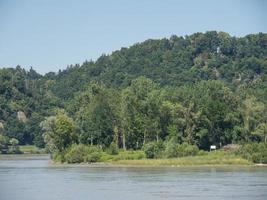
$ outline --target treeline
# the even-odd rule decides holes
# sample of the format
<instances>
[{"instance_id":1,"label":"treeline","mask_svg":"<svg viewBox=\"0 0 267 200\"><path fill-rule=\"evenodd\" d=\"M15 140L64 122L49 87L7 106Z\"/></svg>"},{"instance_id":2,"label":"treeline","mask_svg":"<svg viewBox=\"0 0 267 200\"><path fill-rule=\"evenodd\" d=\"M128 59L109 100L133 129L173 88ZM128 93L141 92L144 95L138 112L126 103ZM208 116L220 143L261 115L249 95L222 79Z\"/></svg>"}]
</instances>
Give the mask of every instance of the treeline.
<instances>
[{"instance_id":1,"label":"treeline","mask_svg":"<svg viewBox=\"0 0 267 200\"><path fill-rule=\"evenodd\" d=\"M192 85L175 88L168 87L164 88L161 87L150 79L144 77L140 77L132 81L130 87L120 90L115 90L111 88L107 88L104 84L94 82L90 83L86 91L79 94L67 105L65 111L59 110L55 116L48 117L41 124L47 144L49 144L58 151L62 151L72 144L77 143L107 147L114 143L119 147L125 149L140 149L147 143L155 141L163 141L174 140L179 144L185 143L198 146L201 149L208 150L211 144L220 147L233 143L246 143L252 141L266 141L267 134L266 111L266 106L254 97L248 95L243 99L241 98L242 94L235 93L221 81L202 81Z\"/></svg>"},{"instance_id":2,"label":"treeline","mask_svg":"<svg viewBox=\"0 0 267 200\"><path fill-rule=\"evenodd\" d=\"M246 143L250 141L266 141L267 77L267 34L261 33L238 38L223 32L210 31L205 33L198 33L183 37L173 36L169 39L149 40L114 52L110 55L103 55L96 61L87 61L80 65L71 65L65 70L56 73L50 72L43 76L31 69L27 71L18 66L14 69L0 69L0 134L12 138L16 138L20 144L34 144L40 147L46 146L51 149L61 151L73 143L100 145L104 148L114 144L121 148L128 149L140 149L146 144L153 141L164 141L175 140L177 144L188 143L205 150L212 144L220 146L232 143ZM60 138L56 143L55 138Z\"/></svg>"}]
</instances>

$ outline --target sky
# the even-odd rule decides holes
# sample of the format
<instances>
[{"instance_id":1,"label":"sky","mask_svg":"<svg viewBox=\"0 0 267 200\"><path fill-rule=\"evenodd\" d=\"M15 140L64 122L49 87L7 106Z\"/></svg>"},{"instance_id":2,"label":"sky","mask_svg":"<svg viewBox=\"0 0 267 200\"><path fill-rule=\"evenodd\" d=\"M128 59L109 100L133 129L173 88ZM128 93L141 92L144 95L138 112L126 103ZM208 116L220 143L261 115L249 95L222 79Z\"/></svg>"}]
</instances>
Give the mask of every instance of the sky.
<instances>
[{"instance_id":1,"label":"sky","mask_svg":"<svg viewBox=\"0 0 267 200\"><path fill-rule=\"evenodd\" d=\"M244 36L248 34L262 32L267 33L267 1L263 0L170 0L47 0L0 0L0 68L21 66L28 69L32 66L36 71L43 74L51 71L56 72L60 69L64 69L71 64L82 63L86 60L95 60L103 54L108 54L123 47L128 47L136 43L149 39L168 38L172 35L186 36L196 32L205 32L210 30L214 30L227 32L234 36Z\"/></svg>"}]
</instances>

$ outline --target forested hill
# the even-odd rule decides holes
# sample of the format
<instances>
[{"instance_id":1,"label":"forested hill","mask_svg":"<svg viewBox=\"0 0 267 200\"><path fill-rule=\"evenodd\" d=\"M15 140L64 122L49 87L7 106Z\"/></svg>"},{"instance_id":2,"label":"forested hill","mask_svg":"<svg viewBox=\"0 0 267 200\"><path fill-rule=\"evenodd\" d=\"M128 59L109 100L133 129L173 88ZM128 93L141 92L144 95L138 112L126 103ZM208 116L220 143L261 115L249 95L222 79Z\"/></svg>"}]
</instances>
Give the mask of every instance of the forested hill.
<instances>
[{"instance_id":1,"label":"forested hill","mask_svg":"<svg viewBox=\"0 0 267 200\"><path fill-rule=\"evenodd\" d=\"M103 55L95 62L84 62L81 66L77 65L71 66L66 70L61 71L58 75L53 77L55 83L52 87L53 92L61 98L66 99L71 98L75 91L79 90L91 80L95 80L100 81L111 87L118 87L123 88L130 85L130 81L142 75L153 80L161 85L166 85L179 86L196 82L202 80L222 80L231 85L235 85L247 84L256 79L261 78L265 80L263 76L266 72L267 38L266 34L261 33L240 38L232 37L228 33L211 31L212 32L198 33L188 36L183 37L173 36L169 39L151 40L136 44L128 48L123 48L114 52L110 55ZM48 79L52 78L48 75Z\"/></svg>"},{"instance_id":2,"label":"forested hill","mask_svg":"<svg viewBox=\"0 0 267 200\"><path fill-rule=\"evenodd\" d=\"M135 148L137 143L141 144L156 139L165 140L171 136L179 135L180 142L186 141L204 148L211 143L223 144L248 140L260 140L260 136L248 134L257 132L259 125L266 123L267 89L267 34L261 33L238 38L223 32L210 31L205 33L196 33L186 37L173 36L168 39L150 40L116 51L109 55L103 55L95 61L87 61L80 65L71 65L65 70L55 73L51 72L41 76L32 69L28 72L19 67L12 69L0 69L0 133L7 136L17 138L21 144L26 144L34 143L40 146L44 145L40 123L48 116L63 112L72 117L75 125L75 130L80 142L108 145L117 137L119 145L122 145L122 136L127 139L124 145ZM249 116L249 112L255 112L259 115Z\"/></svg>"}]
</instances>

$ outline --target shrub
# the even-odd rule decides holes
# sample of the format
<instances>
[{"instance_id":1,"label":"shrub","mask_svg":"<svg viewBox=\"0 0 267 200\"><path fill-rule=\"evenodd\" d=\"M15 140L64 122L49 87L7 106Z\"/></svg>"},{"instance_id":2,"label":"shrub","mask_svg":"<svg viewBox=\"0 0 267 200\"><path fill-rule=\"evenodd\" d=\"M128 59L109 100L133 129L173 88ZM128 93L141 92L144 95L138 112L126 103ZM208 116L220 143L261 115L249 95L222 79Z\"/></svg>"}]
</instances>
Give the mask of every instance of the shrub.
<instances>
[{"instance_id":1,"label":"shrub","mask_svg":"<svg viewBox=\"0 0 267 200\"><path fill-rule=\"evenodd\" d=\"M89 146L82 144L77 145L76 143L69 148L65 154L65 161L69 163L73 163L90 162L96 162L100 159L102 151L101 149L95 146Z\"/></svg>"},{"instance_id":2,"label":"shrub","mask_svg":"<svg viewBox=\"0 0 267 200\"><path fill-rule=\"evenodd\" d=\"M194 156L198 154L199 150L199 148L198 147L194 145L190 145L186 143L180 144L176 144L174 140L170 140L170 141L166 143L166 148L164 153L167 158L183 157L188 156Z\"/></svg>"},{"instance_id":3,"label":"shrub","mask_svg":"<svg viewBox=\"0 0 267 200\"><path fill-rule=\"evenodd\" d=\"M56 161L57 162L65 162L64 154L60 153L53 153L51 156L52 160Z\"/></svg>"},{"instance_id":4,"label":"shrub","mask_svg":"<svg viewBox=\"0 0 267 200\"><path fill-rule=\"evenodd\" d=\"M237 154L241 155L244 158L255 163L267 163L267 143L250 143L242 146L238 152L237 150Z\"/></svg>"},{"instance_id":5,"label":"shrub","mask_svg":"<svg viewBox=\"0 0 267 200\"><path fill-rule=\"evenodd\" d=\"M177 144L174 139L169 140L166 144L166 147L164 153L164 154L167 158L171 158L178 157Z\"/></svg>"},{"instance_id":6,"label":"shrub","mask_svg":"<svg viewBox=\"0 0 267 200\"><path fill-rule=\"evenodd\" d=\"M159 142L150 142L144 145L143 148L144 151L147 158L160 158L161 156L162 151L164 148L163 144L160 140Z\"/></svg>"},{"instance_id":7,"label":"shrub","mask_svg":"<svg viewBox=\"0 0 267 200\"><path fill-rule=\"evenodd\" d=\"M8 154L23 154L23 153L19 148L18 146L10 146L7 151Z\"/></svg>"},{"instance_id":8,"label":"shrub","mask_svg":"<svg viewBox=\"0 0 267 200\"><path fill-rule=\"evenodd\" d=\"M191 145L184 143L182 145L178 145L178 155L182 156L180 157L185 156L193 156L197 155L199 151L198 147L194 145Z\"/></svg>"},{"instance_id":9,"label":"shrub","mask_svg":"<svg viewBox=\"0 0 267 200\"><path fill-rule=\"evenodd\" d=\"M101 156L101 152L100 151L97 151L93 152L85 156L84 159L85 162L93 163L94 162L98 162L100 160Z\"/></svg>"},{"instance_id":10,"label":"shrub","mask_svg":"<svg viewBox=\"0 0 267 200\"><path fill-rule=\"evenodd\" d=\"M112 142L107 150L108 153L112 155L118 155L119 151L118 145L114 142Z\"/></svg>"}]
</instances>

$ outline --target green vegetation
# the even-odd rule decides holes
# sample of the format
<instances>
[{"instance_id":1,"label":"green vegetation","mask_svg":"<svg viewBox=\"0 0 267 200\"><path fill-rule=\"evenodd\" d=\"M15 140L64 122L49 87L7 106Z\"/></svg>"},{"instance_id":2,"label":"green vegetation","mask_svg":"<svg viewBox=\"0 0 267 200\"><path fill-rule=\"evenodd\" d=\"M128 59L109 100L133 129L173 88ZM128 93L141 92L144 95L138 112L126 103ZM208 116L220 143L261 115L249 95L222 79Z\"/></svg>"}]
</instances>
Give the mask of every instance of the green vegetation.
<instances>
[{"instance_id":1,"label":"green vegetation","mask_svg":"<svg viewBox=\"0 0 267 200\"><path fill-rule=\"evenodd\" d=\"M25 154L43 154L47 153L45 149L43 148L36 147L35 145L20 145L19 147L20 151L24 153Z\"/></svg>"},{"instance_id":2,"label":"green vegetation","mask_svg":"<svg viewBox=\"0 0 267 200\"><path fill-rule=\"evenodd\" d=\"M173 36L169 39L149 40L114 52L110 55L103 55L96 61L85 62L81 65L70 66L65 70L55 73L51 72L43 76L38 74L32 69L26 71L19 66L14 69L0 69L0 136L8 137L12 152L16 151L16 142L10 138L15 138L20 145L35 145L39 147L44 147L53 155L53 159L71 163L84 162L93 162L109 160L119 160L130 158L142 158L146 157L153 159L178 158L181 162L189 157L197 160L200 154L209 157L204 151L208 151L211 145L216 145L218 149L229 144L237 144L244 145L242 149L248 148L253 150L248 155L241 150L239 155L231 155L229 159L239 159L240 155L252 162L265 162L266 151L260 151L264 145L256 143L266 142L267 134L267 34L262 33L249 35L240 38L232 37L228 34L223 32L210 31L205 33L198 33L183 37ZM246 143L254 143L251 147L247 147Z\"/></svg>"},{"instance_id":3,"label":"green vegetation","mask_svg":"<svg viewBox=\"0 0 267 200\"><path fill-rule=\"evenodd\" d=\"M161 158L153 159L147 158L147 154L143 151L140 150L136 151L126 151L120 150L117 155L112 155L102 150L98 147L94 146L89 146L81 144L77 145L75 144L70 147L63 153L59 154L54 154L53 160L57 162L72 163L91 163L98 162L108 164L118 165L141 166L186 166L209 165L248 165L252 164L252 160L248 160L244 157L242 158L243 154L240 152L232 152L218 151L208 152L200 151L193 156L188 156L181 152L181 156L174 157L168 158L162 154ZM190 145L180 145L188 147Z\"/></svg>"},{"instance_id":4,"label":"green vegetation","mask_svg":"<svg viewBox=\"0 0 267 200\"><path fill-rule=\"evenodd\" d=\"M267 143L250 143L243 146L242 147L237 153L237 155L241 155L243 158L255 163L267 163Z\"/></svg>"},{"instance_id":5,"label":"green vegetation","mask_svg":"<svg viewBox=\"0 0 267 200\"><path fill-rule=\"evenodd\" d=\"M217 165L249 165L252 163L243 158L231 154L229 155L225 154L209 153L202 156L192 156L168 159L155 159L133 160L120 160L111 162L111 163L116 165L143 166L168 166L173 167L186 166Z\"/></svg>"},{"instance_id":6,"label":"green vegetation","mask_svg":"<svg viewBox=\"0 0 267 200\"><path fill-rule=\"evenodd\" d=\"M267 163L266 156L267 144L263 143L253 143L244 145L237 149L230 151L219 150L210 152L199 150L196 146L185 144L176 144L175 155L166 154L167 147L163 146L163 144L154 142L155 143L149 143L144 147L144 151L140 150L130 151L119 150L116 154L113 154L108 147L105 151L98 146L92 146L81 144L74 144L68 148L63 152L53 154L53 160L57 162L66 163L90 163L99 162L108 164L138 166L178 166L211 165L250 165L253 163Z\"/></svg>"},{"instance_id":7,"label":"green vegetation","mask_svg":"<svg viewBox=\"0 0 267 200\"><path fill-rule=\"evenodd\" d=\"M4 136L0 134L0 153L7 154L18 154L22 153L18 145L19 141L18 140L14 138L10 138L6 136Z\"/></svg>"},{"instance_id":8,"label":"green vegetation","mask_svg":"<svg viewBox=\"0 0 267 200\"><path fill-rule=\"evenodd\" d=\"M162 142L161 141L159 142L153 141L155 142L150 142L145 144L143 147L146 157L150 159L153 158L160 158L162 155L162 151L164 147Z\"/></svg>"},{"instance_id":9,"label":"green vegetation","mask_svg":"<svg viewBox=\"0 0 267 200\"><path fill-rule=\"evenodd\" d=\"M64 160L60 160L62 161L60 162L65 161L69 163L76 163L87 162L92 163L90 162L95 162L99 161L102 153L102 151L100 148L93 146L88 146L81 144L77 145L76 143L66 150L64 157Z\"/></svg>"}]
</instances>

